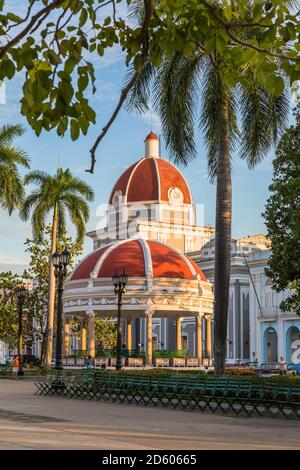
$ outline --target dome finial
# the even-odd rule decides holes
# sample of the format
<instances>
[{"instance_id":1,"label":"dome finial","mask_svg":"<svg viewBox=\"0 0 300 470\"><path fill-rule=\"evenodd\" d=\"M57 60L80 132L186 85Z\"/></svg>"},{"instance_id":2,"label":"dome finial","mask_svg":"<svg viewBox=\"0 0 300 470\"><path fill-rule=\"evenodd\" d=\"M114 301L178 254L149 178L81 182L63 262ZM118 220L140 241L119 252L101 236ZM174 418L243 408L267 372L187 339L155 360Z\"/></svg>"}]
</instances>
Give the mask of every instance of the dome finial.
<instances>
[{"instance_id":1,"label":"dome finial","mask_svg":"<svg viewBox=\"0 0 300 470\"><path fill-rule=\"evenodd\" d=\"M159 139L157 135L152 131L146 136L145 141L145 157L159 158L160 157L159 152Z\"/></svg>"}]
</instances>

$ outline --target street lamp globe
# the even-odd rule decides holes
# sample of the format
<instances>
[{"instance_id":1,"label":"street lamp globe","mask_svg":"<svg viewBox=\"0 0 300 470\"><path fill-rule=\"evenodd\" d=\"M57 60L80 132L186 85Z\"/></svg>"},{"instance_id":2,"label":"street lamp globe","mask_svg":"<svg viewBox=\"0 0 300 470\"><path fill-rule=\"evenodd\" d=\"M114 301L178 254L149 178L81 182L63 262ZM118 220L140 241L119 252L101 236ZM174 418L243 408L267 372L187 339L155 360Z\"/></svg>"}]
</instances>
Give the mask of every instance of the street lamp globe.
<instances>
[{"instance_id":1,"label":"street lamp globe","mask_svg":"<svg viewBox=\"0 0 300 470\"><path fill-rule=\"evenodd\" d=\"M16 294L19 301L22 303L24 302L26 295L26 289L23 287L18 287L16 290Z\"/></svg>"},{"instance_id":2,"label":"street lamp globe","mask_svg":"<svg viewBox=\"0 0 300 470\"><path fill-rule=\"evenodd\" d=\"M115 273L112 277L112 283L115 289L115 291L118 285L118 275L116 271Z\"/></svg>"},{"instance_id":3,"label":"street lamp globe","mask_svg":"<svg viewBox=\"0 0 300 470\"><path fill-rule=\"evenodd\" d=\"M60 263L61 255L60 251L56 250L56 251L52 256L53 265L56 267L58 267Z\"/></svg>"},{"instance_id":4,"label":"street lamp globe","mask_svg":"<svg viewBox=\"0 0 300 470\"><path fill-rule=\"evenodd\" d=\"M128 276L124 271L120 276L120 282L124 288L127 284L128 280Z\"/></svg>"},{"instance_id":5,"label":"street lamp globe","mask_svg":"<svg viewBox=\"0 0 300 470\"><path fill-rule=\"evenodd\" d=\"M64 267L68 266L70 263L70 259L71 255L69 251L70 250L64 249L61 254L60 260Z\"/></svg>"}]
</instances>

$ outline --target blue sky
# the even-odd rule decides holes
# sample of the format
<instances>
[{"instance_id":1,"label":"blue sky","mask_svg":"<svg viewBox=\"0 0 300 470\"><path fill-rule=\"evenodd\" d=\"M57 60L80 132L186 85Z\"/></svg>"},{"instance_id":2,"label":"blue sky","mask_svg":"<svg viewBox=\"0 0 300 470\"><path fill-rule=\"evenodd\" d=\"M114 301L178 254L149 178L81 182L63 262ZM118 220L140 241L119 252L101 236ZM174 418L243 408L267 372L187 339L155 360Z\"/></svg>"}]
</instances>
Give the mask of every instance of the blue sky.
<instances>
[{"instance_id":1,"label":"blue sky","mask_svg":"<svg viewBox=\"0 0 300 470\"><path fill-rule=\"evenodd\" d=\"M91 175L83 170L89 167L89 150L97 134L109 116L118 97L125 69L121 52L116 47L98 60L96 69L97 85L97 94L90 100L97 114L97 124L91 127L87 136L81 138L76 142L72 142L68 136L61 138L54 132L48 133L44 132L38 139L19 113L19 101L21 92L22 78L17 76L12 82L6 84L7 104L0 104L0 125L19 122L26 126L26 133L15 142L25 149L31 160L31 169L40 169L52 173L56 170L59 159L62 167L68 167L78 176L90 184L95 192L95 201L91 206L91 218L88 224L88 229L95 229L98 219L96 213L98 206L107 202L112 186L122 171L129 165L143 156L144 150L143 142L152 125L154 132L160 133L159 121L154 112L141 117L122 111L110 131L102 142L97 154L97 162L95 174ZM272 175L272 163L273 151L255 170L249 171L245 164L234 155L233 164L233 237L239 237L265 231L261 214L264 208ZM23 223L15 212L10 218L4 211L0 210L0 269L12 269L18 271L26 264L28 258L24 251L24 240L31 235L30 223ZM200 133L197 134L198 158L186 168L181 168L190 186L195 203L205 205L205 223L213 226L215 217L215 186L210 183L207 176L204 145ZM86 238L84 252L92 250L92 242ZM162 142L163 158L170 158L166 154ZM75 233L70 228L70 233Z\"/></svg>"}]
</instances>

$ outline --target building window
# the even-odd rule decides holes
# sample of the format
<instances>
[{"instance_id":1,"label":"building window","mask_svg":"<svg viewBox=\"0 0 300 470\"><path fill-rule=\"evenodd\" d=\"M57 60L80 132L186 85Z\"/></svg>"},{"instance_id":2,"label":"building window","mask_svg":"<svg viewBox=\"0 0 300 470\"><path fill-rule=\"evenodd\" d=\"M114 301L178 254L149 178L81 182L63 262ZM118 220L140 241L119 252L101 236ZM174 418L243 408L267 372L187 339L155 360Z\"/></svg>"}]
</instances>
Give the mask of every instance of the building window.
<instances>
[{"instance_id":1,"label":"building window","mask_svg":"<svg viewBox=\"0 0 300 470\"><path fill-rule=\"evenodd\" d=\"M193 247L193 240L191 238L187 237L186 238L186 244L185 251L192 251Z\"/></svg>"},{"instance_id":2,"label":"building window","mask_svg":"<svg viewBox=\"0 0 300 470\"><path fill-rule=\"evenodd\" d=\"M167 242L166 235L167 234L159 234L158 236L158 240L162 242L162 243L166 243Z\"/></svg>"}]
</instances>

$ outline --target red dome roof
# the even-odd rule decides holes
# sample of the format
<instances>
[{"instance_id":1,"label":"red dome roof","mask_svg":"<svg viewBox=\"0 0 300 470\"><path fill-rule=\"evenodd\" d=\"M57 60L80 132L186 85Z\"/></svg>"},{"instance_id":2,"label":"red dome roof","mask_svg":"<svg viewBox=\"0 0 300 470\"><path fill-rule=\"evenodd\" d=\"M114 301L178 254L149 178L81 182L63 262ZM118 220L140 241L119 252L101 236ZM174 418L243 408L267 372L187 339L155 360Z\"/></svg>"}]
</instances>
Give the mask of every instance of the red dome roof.
<instances>
[{"instance_id":1,"label":"red dome roof","mask_svg":"<svg viewBox=\"0 0 300 470\"><path fill-rule=\"evenodd\" d=\"M146 142L148 140L159 140L158 136L154 133L152 131L146 136L145 141Z\"/></svg>"},{"instance_id":2,"label":"red dome roof","mask_svg":"<svg viewBox=\"0 0 300 470\"><path fill-rule=\"evenodd\" d=\"M111 277L116 271L120 273L125 269L129 277L145 277L152 274L154 278L177 278L191 280L198 277L202 280L207 280L199 267L187 256L167 245L157 241L150 241L138 239L132 240L120 241L97 250L86 257L75 269L70 279L71 280L89 279L92 273L93 277L100 278Z\"/></svg>"},{"instance_id":3,"label":"red dome roof","mask_svg":"<svg viewBox=\"0 0 300 470\"><path fill-rule=\"evenodd\" d=\"M113 189L108 203L112 204L113 197L116 191L120 191L126 198L127 202L169 202L169 190L174 187L179 189L183 196L183 203L188 204L192 204L192 198L187 184L183 176L177 168L167 161L160 158L146 157L133 164L120 176Z\"/></svg>"}]
</instances>

